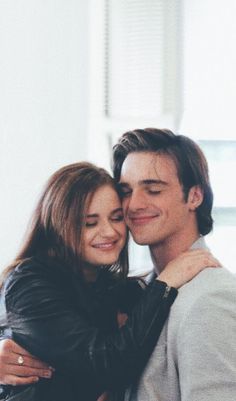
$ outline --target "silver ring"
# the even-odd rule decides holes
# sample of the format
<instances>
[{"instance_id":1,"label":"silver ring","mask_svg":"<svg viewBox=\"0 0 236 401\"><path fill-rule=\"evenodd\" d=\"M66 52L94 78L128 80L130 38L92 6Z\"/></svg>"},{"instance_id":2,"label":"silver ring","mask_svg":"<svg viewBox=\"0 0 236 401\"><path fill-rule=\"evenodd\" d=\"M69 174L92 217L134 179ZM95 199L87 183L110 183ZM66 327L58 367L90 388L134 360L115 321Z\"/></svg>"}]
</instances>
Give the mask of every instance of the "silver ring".
<instances>
[{"instance_id":1,"label":"silver ring","mask_svg":"<svg viewBox=\"0 0 236 401\"><path fill-rule=\"evenodd\" d=\"M19 365L23 365L24 364L24 360L23 356L20 355L17 360L17 361Z\"/></svg>"}]
</instances>

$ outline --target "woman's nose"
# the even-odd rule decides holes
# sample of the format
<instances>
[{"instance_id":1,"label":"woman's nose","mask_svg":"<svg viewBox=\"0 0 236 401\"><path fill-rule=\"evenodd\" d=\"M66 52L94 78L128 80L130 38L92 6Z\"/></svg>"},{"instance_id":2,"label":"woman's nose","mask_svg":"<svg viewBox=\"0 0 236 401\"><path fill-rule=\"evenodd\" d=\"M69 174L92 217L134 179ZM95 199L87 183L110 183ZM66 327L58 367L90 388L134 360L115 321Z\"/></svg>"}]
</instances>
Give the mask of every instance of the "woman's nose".
<instances>
[{"instance_id":1,"label":"woman's nose","mask_svg":"<svg viewBox=\"0 0 236 401\"><path fill-rule=\"evenodd\" d=\"M116 235L116 231L113 226L110 222L103 222L102 224L101 231L100 231L102 236L107 237L112 237Z\"/></svg>"}]
</instances>

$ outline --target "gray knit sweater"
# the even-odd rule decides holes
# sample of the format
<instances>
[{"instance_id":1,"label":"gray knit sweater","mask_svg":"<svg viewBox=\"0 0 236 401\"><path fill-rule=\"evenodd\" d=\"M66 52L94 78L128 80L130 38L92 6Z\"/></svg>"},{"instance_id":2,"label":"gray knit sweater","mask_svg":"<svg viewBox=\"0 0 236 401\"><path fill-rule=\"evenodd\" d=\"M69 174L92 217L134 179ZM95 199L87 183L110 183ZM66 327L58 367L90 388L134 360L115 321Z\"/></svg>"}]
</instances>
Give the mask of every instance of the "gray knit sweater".
<instances>
[{"instance_id":1,"label":"gray knit sweater","mask_svg":"<svg viewBox=\"0 0 236 401\"><path fill-rule=\"evenodd\" d=\"M208 268L203 271L190 282L181 288L178 296L172 308L157 345L139 382L126 392L125 401L236 401L236 277L224 268ZM193 246L193 248L205 248L204 238L200 238Z\"/></svg>"}]
</instances>

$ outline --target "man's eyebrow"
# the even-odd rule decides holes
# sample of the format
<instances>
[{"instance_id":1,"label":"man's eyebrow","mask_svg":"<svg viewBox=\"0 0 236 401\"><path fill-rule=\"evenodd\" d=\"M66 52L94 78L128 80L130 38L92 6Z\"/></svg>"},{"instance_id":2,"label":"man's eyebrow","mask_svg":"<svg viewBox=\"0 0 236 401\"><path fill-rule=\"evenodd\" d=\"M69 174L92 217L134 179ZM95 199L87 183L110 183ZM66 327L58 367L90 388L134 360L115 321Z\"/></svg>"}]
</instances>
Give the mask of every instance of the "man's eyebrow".
<instances>
[{"instance_id":1,"label":"man's eyebrow","mask_svg":"<svg viewBox=\"0 0 236 401\"><path fill-rule=\"evenodd\" d=\"M168 185L168 183L162 180L158 179L145 179L138 181L139 186L140 185L164 185L164 186ZM130 186L129 183L121 182L117 184L119 188L128 187Z\"/></svg>"},{"instance_id":2,"label":"man's eyebrow","mask_svg":"<svg viewBox=\"0 0 236 401\"><path fill-rule=\"evenodd\" d=\"M159 185L168 185L168 183L162 180L158 179L147 179L139 181L139 184L144 185L154 185L152 184Z\"/></svg>"}]
</instances>

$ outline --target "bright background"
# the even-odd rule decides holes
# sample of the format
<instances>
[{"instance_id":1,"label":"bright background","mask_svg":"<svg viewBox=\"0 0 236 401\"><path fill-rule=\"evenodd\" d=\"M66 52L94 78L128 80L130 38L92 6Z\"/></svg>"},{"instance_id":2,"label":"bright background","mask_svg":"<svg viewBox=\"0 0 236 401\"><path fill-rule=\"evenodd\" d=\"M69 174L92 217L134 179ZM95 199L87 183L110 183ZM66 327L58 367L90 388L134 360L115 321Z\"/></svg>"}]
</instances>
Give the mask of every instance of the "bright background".
<instances>
[{"instance_id":1,"label":"bright background","mask_svg":"<svg viewBox=\"0 0 236 401\"><path fill-rule=\"evenodd\" d=\"M64 164L87 159L109 168L111 146L125 130L146 126L167 127L187 135L200 142L209 160L211 178L215 196L215 228L213 234L209 235L208 242L215 253L232 271L236 272L236 187L235 183L236 161L236 47L235 0L121 0L0 0L0 198L0 264L2 268L13 258L19 246L29 217L42 186L51 173ZM132 245L131 263L133 272L148 270L151 266L146 250Z\"/></svg>"}]
</instances>

